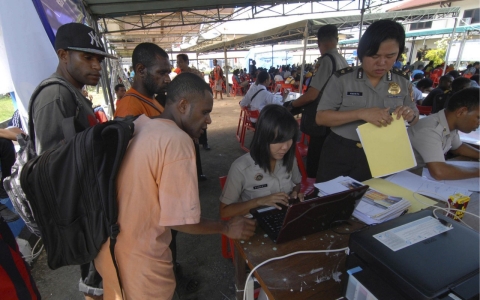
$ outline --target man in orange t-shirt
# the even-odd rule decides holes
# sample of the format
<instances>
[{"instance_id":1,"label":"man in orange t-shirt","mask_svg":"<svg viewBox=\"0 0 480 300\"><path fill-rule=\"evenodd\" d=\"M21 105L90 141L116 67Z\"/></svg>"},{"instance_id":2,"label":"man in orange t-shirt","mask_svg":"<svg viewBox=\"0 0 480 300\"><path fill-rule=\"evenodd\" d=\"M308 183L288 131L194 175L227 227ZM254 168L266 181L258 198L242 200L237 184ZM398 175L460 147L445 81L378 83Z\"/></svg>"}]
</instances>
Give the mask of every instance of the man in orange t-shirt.
<instances>
[{"instance_id":1,"label":"man in orange t-shirt","mask_svg":"<svg viewBox=\"0 0 480 300\"><path fill-rule=\"evenodd\" d=\"M144 114L150 117L159 116L165 108L155 100L155 94L165 94L166 88L170 81L169 75L171 67L168 55L164 50L155 44L151 43L141 43L135 47L132 57L132 61L135 72L134 79L132 86L118 104L114 116L117 117L124 117L128 115L139 115Z\"/></svg>"},{"instance_id":2,"label":"man in orange t-shirt","mask_svg":"<svg viewBox=\"0 0 480 300\"><path fill-rule=\"evenodd\" d=\"M209 85L195 75L187 73L178 75L168 87L167 99L164 112L160 118L148 118L141 115L135 122L135 133L128 148L118 174L117 183L118 205L119 210L118 222L121 229L115 247L115 254L124 294L123 298L110 252L108 241L104 244L95 260L95 265L102 276L104 285L104 299L146 299L169 300L175 297L175 279L172 262L172 255L168 246L171 239L171 229L191 234L211 234L222 233L233 239L247 239L253 235L255 230L255 221L238 216L227 221L214 221L201 218L198 183L195 177L196 170L194 149L192 139L198 138L211 122L210 113L213 107L212 93Z\"/></svg>"}]
</instances>

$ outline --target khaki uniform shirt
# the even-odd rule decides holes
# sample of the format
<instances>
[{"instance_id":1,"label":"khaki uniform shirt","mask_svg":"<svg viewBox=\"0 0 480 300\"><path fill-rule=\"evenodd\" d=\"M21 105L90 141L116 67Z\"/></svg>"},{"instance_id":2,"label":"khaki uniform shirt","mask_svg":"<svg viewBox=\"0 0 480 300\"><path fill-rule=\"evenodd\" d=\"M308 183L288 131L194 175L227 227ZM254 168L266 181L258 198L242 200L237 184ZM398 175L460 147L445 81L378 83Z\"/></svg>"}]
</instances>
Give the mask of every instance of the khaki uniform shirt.
<instances>
[{"instance_id":1,"label":"khaki uniform shirt","mask_svg":"<svg viewBox=\"0 0 480 300\"><path fill-rule=\"evenodd\" d=\"M383 77L374 89L361 67L349 67L344 69L336 71L330 79L325 88L317 110L350 111L365 108L370 108L374 107L385 108L390 107L390 114L399 106L409 106L418 117L418 110L415 103L412 99L412 85L409 80L407 72L404 74L396 69L390 71ZM348 139L359 141L356 128L366 122L362 120L359 120L330 128L334 133Z\"/></svg>"},{"instance_id":2,"label":"khaki uniform shirt","mask_svg":"<svg viewBox=\"0 0 480 300\"><path fill-rule=\"evenodd\" d=\"M247 153L234 161L230 168L225 186L219 201L227 205L241 201L246 201L280 192L284 192L290 194L295 186L301 182L301 177L296 160L294 160L292 172L289 173L283 164L283 160L277 161L273 174L266 172L256 164L249 153Z\"/></svg>"},{"instance_id":3,"label":"khaki uniform shirt","mask_svg":"<svg viewBox=\"0 0 480 300\"><path fill-rule=\"evenodd\" d=\"M311 80L310 86L315 88L316 90L321 91L325 84L332 74L333 67L331 58L326 55L324 55L319 58L315 68L314 74ZM333 49L326 52L331 55L335 58L336 70L344 69L344 68L348 67L348 63L346 62L345 58L338 53L337 49Z\"/></svg>"},{"instance_id":4,"label":"khaki uniform shirt","mask_svg":"<svg viewBox=\"0 0 480 300\"><path fill-rule=\"evenodd\" d=\"M460 147L462 143L460 140L457 130L450 131L446 118L444 110L442 110L437 113L421 119L413 126L408 128L408 132L417 162L417 167L423 167L426 163L433 162L445 162L444 154L450 150L454 150Z\"/></svg>"}]
</instances>

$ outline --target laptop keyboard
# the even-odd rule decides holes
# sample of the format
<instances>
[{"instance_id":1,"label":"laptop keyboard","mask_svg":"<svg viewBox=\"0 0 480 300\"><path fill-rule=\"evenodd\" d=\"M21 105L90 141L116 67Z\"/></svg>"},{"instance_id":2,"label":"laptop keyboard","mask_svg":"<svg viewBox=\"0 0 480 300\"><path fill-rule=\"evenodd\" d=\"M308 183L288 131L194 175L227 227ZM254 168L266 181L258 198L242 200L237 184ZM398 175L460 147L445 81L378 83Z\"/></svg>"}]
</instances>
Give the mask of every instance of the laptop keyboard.
<instances>
[{"instance_id":1,"label":"laptop keyboard","mask_svg":"<svg viewBox=\"0 0 480 300\"><path fill-rule=\"evenodd\" d=\"M263 217L264 220L267 225L274 233L278 233L282 227L285 216L285 214L283 213L277 213L275 214L270 214Z\"/></svg>"}]
</instances>

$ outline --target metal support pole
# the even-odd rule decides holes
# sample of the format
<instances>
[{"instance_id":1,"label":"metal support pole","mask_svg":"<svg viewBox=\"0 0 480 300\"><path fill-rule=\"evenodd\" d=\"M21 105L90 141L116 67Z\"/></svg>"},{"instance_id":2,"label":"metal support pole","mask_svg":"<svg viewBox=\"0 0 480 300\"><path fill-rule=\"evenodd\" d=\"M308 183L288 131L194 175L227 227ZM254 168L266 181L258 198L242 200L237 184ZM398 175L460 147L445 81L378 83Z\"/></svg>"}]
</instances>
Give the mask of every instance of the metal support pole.
<instances>
[{"instance_id":1,"label":"metal support pole","mask_svg":"<svg viewBox=\"0 0 480 300\"><path fill-rule=\"evenodd\" d=\"M359 30L359 37L358 39L359 43L362 35L363 25L363 24L365 9L365 1L367 0L362 0L361 16ZM356 63L357 67L359 65L359 61L358 54L357 52Z\"/></svg>"},{"instance_id":2,"label":"metal support pole","mask_svg":"<svg viewBox=\"0 0 480 300\"><path fill-rule=\"evenodd\" d=\"M466 41L466 37L467 33L466 30L463 34L462 42L461 42L459 51L457 57L455 68L455 70L458 70L460 65L461 60L463 55L464 48Z\"/></svg>"},{"instance_id":3,"label":"metal support pole","mask_svg":"<svg viewBox=\"0 0 480 300\"><path fill-rule=\"evenodd\" d=\"M411 64L413 64L412 62L412 58L415 44L416 38L417 37L413 37L412 42L411 48L410 51L409 58L408 62L409 60Z\"/></svg>"},{"instance_id":4,"label":"metal support pole","mask_svg":"<svg viewBox=\"0 0 480 300\"><path fill-rule=\"evenodd\" d=\"M225 61L224 65L225 69L226 85L226 93L228 96L229 92L229 80L228 71L227 54L227 50L225 44L224 46L224 57Z\"/></svg>"},{"instance_id":5,"label":"metal support pole","mask_svg":"<svg viewBox=\"0 0 480 300\"><path fill-rule=\"evenodd\" d=\"M107 65L106 60L110 65L110 61L111 60L107 59L102 62L101 81L100 81L102 84L104 97L104 101L105 101L107 105L108 103L110 108L111 114L112 116L114 113L114 104L113 97L110 85L109 74L106 69L107 69ZM98 24L98 20L97 19L93 19L95 25L94 29L97 35L101 37L99 30ZM107 47L106 40L105 38L104 41L104 46ZM110 66L110 71L111 69L111 64Z\"/></svg>"},{"instance_id":6,"label":"metal support pole","mask_svg":"<svg viewBox=\"0 0 480 300\"><path fill-rule=\"evenodd\" d=\"M274 57L274 51L273 50L274 46L272 43L272 51L271 62L271 66L274 67L274 61L273 63Z\"/></svg>"},{"instance_id":7,"label":"metal support pole","mask_svg":"<svg viewBox=\"0 0 480 300\"><path fill-rule=\"evenodd\" d=\"M309 31L309 24L308 19L306 22L304 34L304 44L302 60L302 64L300 81L299 86L299 93L302 94L303 88L303 80L304 76L305 66L306 60L305 62L306 54L306 50L308 41Z\"/></svg>"},{"instance_id":8,"label":"metal support pole","mask_svg":"<svg viewBox=\"0 0 480 300\"><path fill-rule=\"evenodd\" d=\"M198 52L196 52L196 58L197 66L197 70L199 70L199 65Z\"/></svg>"},{"instance_id":9,"label":"metal support pole","mask_svg":"<svg viewBox=\"0 0 480 300\"><path fill-rule=\"evenodd\" d=\"M447 50L446 52L445 61L443 69L443 74L445 74L445 71L447 67L448 61L448 57L450 52L451 46L456 30L457 25L458 17L456 17L455 20L453 29L450 41L448 44Z\"/></svg>"}]
</instances>

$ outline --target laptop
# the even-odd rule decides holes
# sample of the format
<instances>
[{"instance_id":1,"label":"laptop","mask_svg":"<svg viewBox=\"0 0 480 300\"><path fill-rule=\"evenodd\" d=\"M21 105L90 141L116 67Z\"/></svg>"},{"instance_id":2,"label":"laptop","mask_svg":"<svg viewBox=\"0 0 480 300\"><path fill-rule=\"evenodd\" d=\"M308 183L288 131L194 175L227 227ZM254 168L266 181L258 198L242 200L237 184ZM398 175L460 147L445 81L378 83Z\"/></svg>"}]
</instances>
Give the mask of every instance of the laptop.
<instances>
[{"instance_id":1,"label":"laptop","mask_svg":"<svg viewBox=\"0 0 480 300\"><path fill-rule=\"evenodd\" d=\"M292 240L330 228L332 222L339 220L348 220L354 211L355 202L363 197L369 186L365 185L338 193L320 197L316 197L300 202L294 203L288 206L282 206L282 210L279 210L274 207L266 206L251 209L250 212L257 221L260 226L274 242L278 244Z\"/></svg>"}]
</instances>

